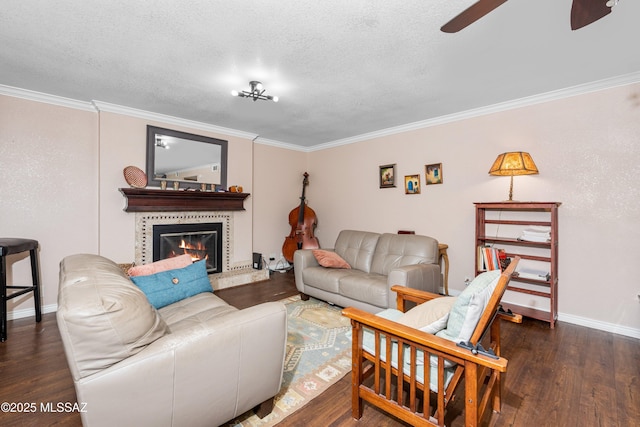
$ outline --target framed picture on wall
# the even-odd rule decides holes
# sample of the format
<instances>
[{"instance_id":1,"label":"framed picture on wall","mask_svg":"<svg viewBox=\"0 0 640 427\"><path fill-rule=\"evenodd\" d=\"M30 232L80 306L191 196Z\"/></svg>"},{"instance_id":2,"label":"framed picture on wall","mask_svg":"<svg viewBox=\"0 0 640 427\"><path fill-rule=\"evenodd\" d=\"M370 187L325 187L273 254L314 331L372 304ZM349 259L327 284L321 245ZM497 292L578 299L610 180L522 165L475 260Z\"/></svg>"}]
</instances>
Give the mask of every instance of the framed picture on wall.
<instances>
[{"instance_id":1,"label":"framed picture on wall","mask_svg":"<svg viewBox=\"0 0 640 427\"><path fill-rule=\"evenodd\" d=\"M405 194L420 194L420 176L421 175L418 174L414 175L409 175L405 176L405 186Z\"/></svg>"},{"instance_id":2,"label":"framed picture on wall","mask_svg":"<svg viewBox=\"0 0 640 427\"><path fill-rule=\"evenodd\" d=\"M389 188L396 187L395 180L395 164L390 164L388 165L384 165L379 167L379 176L380 188Z\"/></svg>"},{"instance_id":3,"label":"framed picture on wall","mask_svg":"<svg viewBox=\"0 0 640 427\"><path fill-rule=\"evenodd\" d=\"M443 178L442 163L433 164L425 165L426 175L426 185L435 184L443 184Z\"/></svg>"}]
</instances>

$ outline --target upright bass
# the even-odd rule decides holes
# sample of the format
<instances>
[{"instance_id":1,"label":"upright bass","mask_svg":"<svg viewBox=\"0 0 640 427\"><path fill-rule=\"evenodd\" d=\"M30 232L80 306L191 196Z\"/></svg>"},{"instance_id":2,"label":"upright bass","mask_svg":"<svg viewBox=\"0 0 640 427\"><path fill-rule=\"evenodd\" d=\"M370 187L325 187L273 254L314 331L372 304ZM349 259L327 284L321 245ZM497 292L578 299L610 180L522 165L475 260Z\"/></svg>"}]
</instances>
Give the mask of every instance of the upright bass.
<instances>
[{"instance_id":1,"label":"upright bass","mask_svg":"<svg viewBox=\"0 0 640 427\"><path fill-rule=\"evenodd\" d=\"M294 252L299 249L315 249L319 248L318 240L314 236L314 229L317 223L317 218L315 213L305 202L305 190L308 183L308 178L309 174L305 171L302 187L302 194L300 198L300 205L289 212L289 223L291 226L291 232L285 239L282 249L283 255L288 262L292 264Z\"/></svg>"}]
</instances>

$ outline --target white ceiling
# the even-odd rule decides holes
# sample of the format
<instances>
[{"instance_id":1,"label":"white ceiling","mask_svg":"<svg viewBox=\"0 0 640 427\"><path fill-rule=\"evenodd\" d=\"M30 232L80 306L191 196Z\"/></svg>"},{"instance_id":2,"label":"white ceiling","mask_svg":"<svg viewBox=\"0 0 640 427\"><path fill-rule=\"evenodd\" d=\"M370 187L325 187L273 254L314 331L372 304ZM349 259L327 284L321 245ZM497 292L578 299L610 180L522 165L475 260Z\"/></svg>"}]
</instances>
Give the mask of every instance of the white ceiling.
<instances>
[{"instance_id":1,"label":"white ceiling","mask_svg":"<svg viewBox=\"0 0 640 427\"><path fill-rule=\"evenodd\" d=\"M610 15L582 29L570 31L571 0L511 0L459 33L445 34L438 29L476 0L325 0L321 1L213 0L97 1L79 0L4 0L0 9L0 84L83 101L98 101L254 133L266 140L309 147L395 127L624 75L640 72L640 0L621 0ZM248 89L250 80L262 80L268 94L280 96L278 103L232 97L229 91Z\"/></svg>"}]
</instances>

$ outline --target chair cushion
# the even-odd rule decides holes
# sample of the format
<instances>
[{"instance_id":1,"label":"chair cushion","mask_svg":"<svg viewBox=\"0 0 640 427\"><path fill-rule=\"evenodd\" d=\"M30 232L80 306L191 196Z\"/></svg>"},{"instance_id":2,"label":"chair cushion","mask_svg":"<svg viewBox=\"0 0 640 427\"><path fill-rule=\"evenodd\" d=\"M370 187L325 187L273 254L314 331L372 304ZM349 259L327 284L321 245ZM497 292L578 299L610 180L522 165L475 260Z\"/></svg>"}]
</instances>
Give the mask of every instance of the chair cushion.
<instances>
[{"instance_id":1,"label":"chair cushion","mask_svg":"<svg viewBox=\"0 0 640 427\"><path fill-rule=\"evenodd\" d=\"M501 270L492 270L481 274L476 277L467 288L463 290L457 298L450 312L446 328L435 334L438 336L456 342L466 342L470 339L483 312L500 278Z\"/></svg>"},{"instance_id":2,"label":"chair cushion","mask_svg":"<svg viewBox=\"0 0 640 427\"><path fill-rule=\"evenodd\" d=\"M435 334L446 327L450 312L457 298L458 297L439 297L416 306L405 313L396 321L402 324L431 334Z\"/></svg>"},{"instance_id":3,"label":"chair cushion","mask_svg":"<svg viewBox=\"0 0 640 427\"><path fill-rule=\"evenodd\" d=\"M321 266L329 268L340 268L351 269L351 266L341 257L335 252L326 250L317 249L312 251L313 255Z\"/></svg>"},{"instance_id":4,"label":"chair cushion","mask_svg":"<svg viewBox=\"0 0 640 427\"><path fill-rule=\"evenodd\" d=\"M363 335L363 350L375 356L375 335L372 330L365 328ZM433 354L430 358L430 382L429 387L432 391L437 392L438 372L437 357ZM416 378L419 383L424 384L424 352L421 350L417 350L416 359ZM386 309L376 314L376 316L389 320L397 322L402 317L403 313L395 309ZM449 363L445 363L444 378L445 388L453 378L454 364ZM394 340L392 343L392 358L391 363L393 367L398 368L398 343ZM410 372L410 353L409 346L405 345L404 354L403 368L405 372ZM380 360L386 361L386 337L381 334L380 341Z\"/></svg>"},{"instance_id":5,"label":"chair cushion","mask_svg":"<svg viewBox=\"0 0 640 427\"><path fill-rule=\"evenodd\" d=\"M213 292L206 269L206 260L202 260L183 268L164 271L155 274L143 276L134 276L130 278L145 294L150 303L158 309L203 292Z\"/></svg>"},{"instance_id":6,"label":"chair cushion","mask_svg":"<svg viewBox=\"0 0 640 427\"><path fill-rule=\"evenodd\" d=\"M192 264L192 260L191 256L187 254L182 255L161 260L148 264L131 267L128 271L129 276L134 276L149 275L169 270L182 268Z\"/></svg>"}]
</instances>

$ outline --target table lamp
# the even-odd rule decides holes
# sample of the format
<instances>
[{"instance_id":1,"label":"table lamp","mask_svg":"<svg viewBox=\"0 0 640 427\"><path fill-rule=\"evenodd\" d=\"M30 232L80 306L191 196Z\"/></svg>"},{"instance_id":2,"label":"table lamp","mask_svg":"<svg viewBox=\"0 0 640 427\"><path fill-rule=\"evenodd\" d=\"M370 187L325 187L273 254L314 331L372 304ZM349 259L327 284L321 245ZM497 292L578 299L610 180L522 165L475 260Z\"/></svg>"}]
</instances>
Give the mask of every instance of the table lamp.
<instances>
[{"instance_id":1,"label":"table lamp","mask_svg":"<svg viewBox=\"0 0 640 427\"><path fill-rule=\"evenodd\" d=\"M499 155L493 164L489 172L490 175L499 176L510 176L511 180L510 184L509 197L508 201L513 201L513 175L523 175L538 174L538 170L534 162L529 153L525 152L507 152Z\"/></svg>"}]
</instances>

